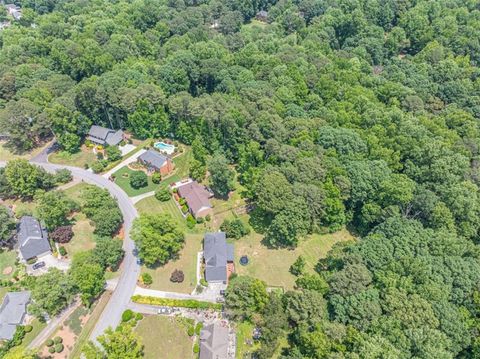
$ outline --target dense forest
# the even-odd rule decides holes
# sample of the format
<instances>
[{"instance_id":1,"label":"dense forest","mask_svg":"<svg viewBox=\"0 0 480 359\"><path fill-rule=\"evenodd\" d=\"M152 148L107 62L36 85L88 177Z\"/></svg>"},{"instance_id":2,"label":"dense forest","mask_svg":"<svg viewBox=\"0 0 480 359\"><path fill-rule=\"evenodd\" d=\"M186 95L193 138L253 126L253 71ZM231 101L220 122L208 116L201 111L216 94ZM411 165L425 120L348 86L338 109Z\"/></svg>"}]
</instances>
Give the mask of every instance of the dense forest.
<instances>
[{"instance_id":1,"label":"dense forest","mask_svg":"<svg viewBox=\"0 0 480 359\"><path fill-rule=\"evenodd\" d=\"M480 0L199 0L15 0L23 9L22 19L0 33L0 132L9 135L8 145L19 152L28 151L55 135L63 150L77 152L91 123L125 129L140 138L169 136L192 146L196 155L191 168L204 168L210 155L234 165L247 198L256 206L252 216L269 246L293 247L309 233L334 231L347 225L360 240L337 247L317 267L317 274L302 278L296 291L264 297L261 283L238 277L230 296L231 315L261 323L263 336L259 357L268 358L278 352L279 338L288 337L288 345L279 354L286 359L309 358L480 358L480 253L479 249L480 209ZM235 305L235 300L250 295L256 304L249 308ZM261 22L254 18L260 9L269 13Z\"/></svg>"}]
</instances>

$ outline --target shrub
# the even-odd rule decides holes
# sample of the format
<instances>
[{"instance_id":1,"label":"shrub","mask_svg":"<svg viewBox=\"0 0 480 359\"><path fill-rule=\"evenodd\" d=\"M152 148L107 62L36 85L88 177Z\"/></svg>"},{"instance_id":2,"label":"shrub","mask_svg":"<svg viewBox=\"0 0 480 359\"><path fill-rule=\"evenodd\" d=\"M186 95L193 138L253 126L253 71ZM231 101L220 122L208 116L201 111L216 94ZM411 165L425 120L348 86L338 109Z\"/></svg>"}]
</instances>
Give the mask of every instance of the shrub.
<instances>
[{"instance_id":1,"label":"shrub","mask_svg":"<svg viewBox=\"0 0 480 359\"><path fill-rule=\"evenodd\" d=\"M94 173L98 173L102 172L104 168L103 163L99 161L96 161L91 164L91 168Z\"/></svg>"},{"instance_id":2,"label":"shrub","mask_svg":"<svg viewBox=\"0 0 480 359\"><path fill-rule=\"evenodd\" d=\"M193 351L195 354L199 353L200 350L199 347L198 343L195 343L193 347Z\"/></svg>"},{"instance_id":3,"label":"shrub","mask_svg":"<svg viewBox=\"0 0 480 359\"><path fill-rule=\"evenodd\" d=\"M202 322L198 322L195 327L195 333L198 335L200 335L200 333L203 327L203 323Z\"/></svg>"},{"instance_id":4,"label":"shrub","mask_svg":"<svg viewBox=\"0 0 480 359\"><path fill-rule=\"evenodd\" d=\"M205 221L203 217L198 217L197 219L196 217L196 222L199 224L205 223L203 222Z\"/></svg>"},{"instance_id":5,"label":"shrub","mask_svg":"<svg viewBox=\"0 0 480 359\"><path fill-rule=\"evenodd\" d=\"M194 300L195 299L188 299L184 300L182 299L162 298L145 296L135 295L132 297L132 301L137 303L162 306L179 307L194 309L206 309L219 310L223 309L221 304Z\"/></svg>"},{"instance_id":6,"label":"shrub","mask_svg":"<svg viewBox=\"0 0 480 359\"><path fill-rule=\"evenodd\" d=\"M99 160L103 160L104 158L104 156L102 152L97 152L96 154L96 158Z\"/></svg>"},{"instance_id":7,"label":"shrub","mask_svg":"<svg viewBox=\"0 0 480 359\"><path fill-rule=\"evenodd\" d=\"M146 285L151 285L153 282L152 276L148 273L143 273L141 276L141 278L142 282Z\"/></svg>"},{"instance_id":8,"label":"shrub","mask_svg":"<svg viewBox=\"0 0 480 359\"><path fill-rule=\"evenodd\" d=\"M195 334L195 330L193 326L189 326L191 327L188 327L187 332L188 336L190 336L190 337L194 335Z\"/></svg>"},{"instance_id":9,"label":"shrub","mask_svg":"<svg viewBox=\"0 0 480 359\"><path fill-rule=\"evenodd\" d=\"M54 241L58 243L67 243L72 239L74 234L71 225L65 225L67 226L62 226L58 227L50 233L50 238Z\"/></svg>"},{"instance_id":10,"label":"shrub","mask_svg":"<svg viewBox=\"0 0 480 359\"><path fill-rule=\"evenodd\" d=\"M196 221L194 217L193 218L192 214L188 214L186 218L187 223L187 227L191 229L195 227L196 223Z\"/></svg>"},{"instance_id":11,"label":"shrub","mask_svg":"<svg viewBox=\"0 0 480 359\"><path fill-rule=\"evenodd\" d=\"M70 170L66 169L60 169L55 171L55 182L58 184L64 184L70 182L72 179L73 178Z\"/></svg>"},{"instance_id":12,"label":"shrub","mask_svg":"<svg viewBox=\"0 0 480 359\"><path fill-rule=\"evenodd\" d=\"M27 260L27 264L30 265L34 264L35 262L36 264L37 258L31 258Z\"/></svg>"},{"instance_id":13,"label":"shrub","mask_svg":"<svg viewBox=\"0 0 480 359\"><path fill-rule=\"evenodd\" d=\"M188 207L185 203L184 205L182 205L181 209L184 214L188 212Z\"/></svg>"},{"instance_id":14,"label":"shrub","mask_svg":"<svg viewBox=\"0 0 480 359\"><path fill-rule=\"evenodd\" d=\"M200 284L205 287L209 286L208 285L208 282L203 278L200 279Z\"/></svg>"},{"instance_id":15,"label":"shrub","mask_svg":"<svg viewBox=\"0 0 480 359\"><path fill-rule=\"evenodd\" d=\"M25 325L24 328L25 333L30 333L33 329L32 325Z\"/></svg>"},{"instance_id":16,"label":"shrub","mask_svg":"<svg viewBox=\"0 0 480 359\"><path fill-rule=\"evenodd\" d=\"M172 193L177 193L178 192L178 188L174 188L172 191L174 192Z\"/></svg>"},{"instance_id":17,"label":"shrub","mask_svg":"<svg viewBox=\"0 0 480 359\"><path fill-rule=\"evenodd\" d=\"M300 255L290 267L289 270L293 275L297 276L301 275L304 271L306 263L306 261L303 256Z\"/></svg>"},{"instance_id":18,"label":"shrub","mask_svg":"<svg viewBox=\"0 0 480 359\"><path fill-rule=\"evenodd\" d=\"M226 219L222 224L220 227L221 230L225 232L227 237L230 238L240 239L242 237L250 233L250 229L238 218L233 219L235 220L230 221Z\"/></svg>"},{"instance_id":19,"label":"shrub","mask_svg":"<svg viewBox=\"0 0 480 359\"><path fill-rule=\"evenodd\" d=\"M209 213L205 218L205 219L208 223L211 219L211 215Z\"/></svg>"},{"instance_id":20,"label":"shrub","mask_svg":"<svg viewBox=\"0 0 480 359\"><path fill-rule=\"evenodd\" d=\"M52 345L50 348L49 346L48 352L51 354L55 353L55 349Z\"/></svg>"},{"instance_id":21,"label":"shrub","mask_svg":"<svg viewBox=\"0 0 480 359\"><path fill-rule=\"evenodd\" d=\"M48 339L46 343L47 347L49 347L53 346L54 342L52 339Z\"/></svg>"},{"instance_id":22,"label":"shrub","mask_svg":"<svg viewBox=\"0 0 480 359\"><path fill-rule=\"evenodd\" d=\"M131 320L134 316L134 314L132 310L128 309L124 311L122 315L122 322L127 322Z\"/></svg>"},{"instance_id":23,"label":"shrub","mask_svg":"<svg viewBox=\"0 0 480 359\"><path fill-rule=\"evenodd\" d=\"M65 256L67 255L67 251L66 251L65 247L61 246L59 248L59 252L61 256Z\"/></svg>"},{"instance_id":24,"label":"shrub","mask_svg":"<svg viewBox=\"0 0 480 359\"><path fill-rule=\"evenodd\" d=\"M61 353L64 349L64 345L60 343L58 344L56 344L55 347L55 352L57 353Z\"/></svg>"},{"instance_id":25,"label":"shrub","mask_svg":"<svg viewBox=\"0 0 480 359\"><path fill-rule=\"evenodd\" d=\"M186 205L186 201L182 196L178 201L181 206L182 206Z\"/></svg>"},{"instance_id":26,"label":"shrub","mask_svg":"<svg viewBox=\"0 0 480 359\"><path fill-rule=\"evenodd\" d=\"M182 271L175 269L172 273L170 279L170 281L176 283L180 283L184 281L184 275L183 271Z\"/></svg>"},{"instance_id":27,"label":"shrub","mask_svg":"<svg viewBox=\"0 0 480 359\"><path fill-rule=\"evenodd\" d=\"M196 291L199 295L200 294L203 292L204 288L202 285L197 285L196 287Z\"/></svg>"},{"instance_id":28,"label":"shrub","mask_svg":"<svg viewBox=\"0 0 480 359\"><path fill-rule=\"evenodd\" d=\"M153 183L158 184L160 183L162 178L161 179L161 174L158 172L154 172L152 175L151 179Z\"/></svg>"},{"instance_id":29,"label":"shrub","mask_svg":"<svg viewBox=\"0 0 480 359\"><path fill-rule=\"evenodd\" d=\"M170 193L167 188L162 188L164 189L160 189L155 192L155 198L160 201L163 202L165 202L169 200L170 198Z\"/></svg>"},{"instance_id":30,"label":"shrub","mask_svg":"<svg viewBox=\"0 0 480 359\"><path fill-rule=\"evenodd\" d=\"M139 321L143 319L143 315L140 313L136 313L135 318L138 322Z\"/></svg>"},{"instance_id":31,"label":"shrub","mask_svg":"<svg viewBox=\"0 0 480 359\"><path fill-rule=\"evenodd\" d=\"M148 178L146 174L142 171L135 171L131 174L129 182L131 187L135 189L137 189L145 187L148 185Z\"/></svg>"},{"instance_id":32,"label":"shrub","mask_svg":"<svg viewBox=\"0 0 480 359\"><path fill-rule=\"evenodd\" d=\"M60 337L58 336L54 338L54 343L57 344L63 343L63 339Z\"/></svg>"},{"instance_id":33,"label":"shrub","mask_svg":"<svg viewBox=\"0 0 480 359\"><path fill-rule=\"evenodd\" d=\"M108 158L108 161L112 162L120 160L122 157L122 155L120 149L116 146L108 146L105 151Z\"/></svg>"}]
</instances>

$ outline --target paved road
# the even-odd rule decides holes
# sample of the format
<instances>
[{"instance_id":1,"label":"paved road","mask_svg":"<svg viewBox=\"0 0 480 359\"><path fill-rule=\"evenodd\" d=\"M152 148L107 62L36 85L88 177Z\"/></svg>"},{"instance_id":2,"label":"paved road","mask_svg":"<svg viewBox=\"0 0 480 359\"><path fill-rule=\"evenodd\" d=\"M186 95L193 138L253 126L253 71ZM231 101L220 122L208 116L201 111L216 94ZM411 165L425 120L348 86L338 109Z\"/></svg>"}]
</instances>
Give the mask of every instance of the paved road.
<instances>
[{"instance_id":1,"label":"paved road","mask_svg":"<svg viewBox=\"0 0 480 359\"><path fill-rule=\"evenodd\" d=\"M115 328L120 323L122 314L129 303L136 286L138 276L140 272L140 267L137 263L134 253L134 244L129 235L133 221L138 215L137 211L132 202L123 190L114 183L101 176L77 167L58 165L47 163L48 154L53 150L49 147L29 162L41 166L47 170L52 172L59 169L65 168L71 171L73 176L80 179L85 182L108 190L112 196L116 198L124 219L125 236L123 246L125 252L125 256L123 264L123 270L119 278L117 286L109 302L105 308L91 335L91 339L95 340L100 335L109 327ZM0 162L0 166L4 166L5 162Z\"/></svg>"}]
</instances>

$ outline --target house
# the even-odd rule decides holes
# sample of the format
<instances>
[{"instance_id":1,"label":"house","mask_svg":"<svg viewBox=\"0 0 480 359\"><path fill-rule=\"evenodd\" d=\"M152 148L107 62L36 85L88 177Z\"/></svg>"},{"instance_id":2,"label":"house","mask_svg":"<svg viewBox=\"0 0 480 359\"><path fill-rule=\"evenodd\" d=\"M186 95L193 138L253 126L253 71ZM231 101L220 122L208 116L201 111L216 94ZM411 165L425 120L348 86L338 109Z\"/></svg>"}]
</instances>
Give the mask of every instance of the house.
<instances>
[{"instance_id":1,"label":"house","mask_svg":"<svg viewBox=\"0 0 480 359\"><path fill-rule=\"evenodd\" d=\"M15 333L17 326L23 324L27 310L27 306L30 300L30 291L23 291L21 292L11 292L7 293L0 307L0 340L11 340Z\"/></svg>"},{"instance_id":2,"label":"house","mask_svg":"<svg viewBox=\"0 0 480 359\"><path fill-rule=\"evenodd\" d=\"M9 15L13 17L14 19L18 21L21 17L22 15L21 8L18 6L14 4L5 4L5 7Z\"/></svg>"},{"instance_id":3,"label":"house","mask_svg":"<svg viewBox=\"0 0 480 359\"><path fill-rule=\"evenodd\" d=\"M23 216L20 220L17 230L17 236L18 248L21 260L26 261L33 258L39 258L46 255L51 254L51 249L47 233L45 227L44 229L36 218L29 216Z\"/></svg>"},{"instance_id":4,"label":"house","mask_svg":"<svg viewBox=\"0 0 480 359\"><path fill-rule=\"evenodd\" d=\"M115 146L120 144L124 139L124 134L122 130L115 130L99 126L92 125L90 129L88 134L87 139L99 145L105 146L109 145L110 146Z\"/></svg>"},{"instance_id":5,"label":"house","mask_svg":"<svg viewBox=\"0 0 480 359\"><path fill-rule=\"evenodd\" d=\"M212 213L212 206L210 200L210 198L214 195L206 189L206 188L195 181L192 181L177 187L178 193L180 197L184 198L189 208L190 213L196 218L204 217Z\"/></svg>"},{"instance_id":6,"label":"house","mask_svg":"<svg viewBox=\"0 0 480 359\"><path fill-rule=\"evenodd\" d=\"M267 22L268 18L268 12L264 10L262 10L258 12L255 17L257 21Z\"/></svg>"},{"instance_id":7,"label":"house","mask_svg":"<svg viewBox=\"0 0 480 359\"><path fill-rule=\"evenodd\" d=\"M170 158L153 149L149 149L138 157L139 162L146 166L149 172L159 172L163 177L169 174L174 170L174 165Z\"/></svg>"},{"instance_id":8,"label":"house","mask_svg":"<svg viewBox=\"0 0 480 359\"><path fill-rule=\"evenodd\" d=\"M204 239L203 248L203 252L205 267L205 278L208 283L227 283L229 275L233 272L234 248L232 244L227 244L225 232L217 232L213 233L206 233Z\"/></svg>"},{"instance_id":9,"label":"house","mask_svg":"<svg viewBox=\"0 0 480 359\"><path fill-rule=\"evenodd\" d=\"M228 359L229 332L227 327L221 326L219 323L215 322L211 324L203 327L200 333L200 348L199 359Z\"/></svg>"}]
</instances>

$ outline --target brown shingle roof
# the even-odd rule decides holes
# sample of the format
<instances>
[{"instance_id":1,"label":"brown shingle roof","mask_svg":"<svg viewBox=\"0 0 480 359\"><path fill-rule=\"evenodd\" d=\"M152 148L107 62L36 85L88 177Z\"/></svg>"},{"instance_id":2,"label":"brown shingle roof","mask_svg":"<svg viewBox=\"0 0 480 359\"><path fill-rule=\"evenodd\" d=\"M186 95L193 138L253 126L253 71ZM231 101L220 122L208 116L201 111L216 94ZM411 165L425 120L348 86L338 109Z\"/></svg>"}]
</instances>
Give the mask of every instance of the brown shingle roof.
<instances>
[{"instance_id":1,"label":"brown shingle roof","mask_svg":"<svg viewBox=\"0 0 480 359\"><path fill-rule=\"evenodd\" d=\"M206 190L206 188L195 181L186 184L178 187L178 191L179 195L185 199L192 213L196 216L198 212L202 209L207 208L211 208L212 206L209 199L212 196L210 192Z\"/></svg>"}]
</instances>

